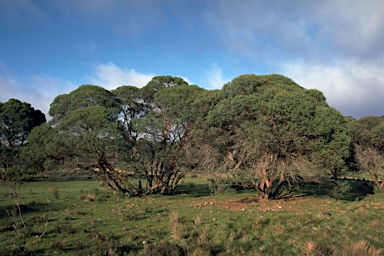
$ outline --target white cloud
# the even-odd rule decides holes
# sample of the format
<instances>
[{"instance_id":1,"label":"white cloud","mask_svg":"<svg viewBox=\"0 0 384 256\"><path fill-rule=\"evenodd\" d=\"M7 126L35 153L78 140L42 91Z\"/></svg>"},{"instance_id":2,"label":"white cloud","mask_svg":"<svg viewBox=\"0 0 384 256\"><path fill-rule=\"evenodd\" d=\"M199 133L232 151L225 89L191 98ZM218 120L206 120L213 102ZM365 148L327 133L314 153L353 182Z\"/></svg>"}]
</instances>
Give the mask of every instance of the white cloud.
<instances>
[{"instance_id":1,"label":"white cloud","mask_svg":"<svg viewBox=\"0 0 384 256\"><path fill-rule=\"evenodd\" d=\"M55 97L61 94L70 92L76 88L74 84L68 81L46 75L36 75L32 77L26 77L28 78L21 77L15 74L6 67L4 63L0 63L0 102L5 102L12 98L14 98L24 102L30 103L34 108L43 112L46 116L48 118L49 107Z\"/></svg>"},{"instance_id":2,"label":"white cloud","mask_svg":"<svg viewBox=\"0 0 384 256\"><path fill-rule=\"evenodd\" d=\"M144 86L153 78L154 74L145 74L137 72L135 69L127 69L119 67L114 64L110 62L106 64L98 64L95 68L94 74L86 79L93 84L98 85L103 87L106 89L110 90L123 85L131 85L140 88Z\"/></svg>"},{"instance_id":3,"label":"white cloud","mask_svg":"<svg viewBox=\"0 0 384 256\"><path fill-rule=\"evenodd\" d=\"M308 88L315 88L323 92L326 97L329 104L339 110L345 115L351 115L357 118L370 115L380 116L384 115L384 83L384 78L382 75L382 64L377 63L367 64L361 64L353 60L345 60L333 66L322 64L314 64L301 61L282 64L282 73L289 77L302 86Z\"/></svg>"},{"instance_id":4,"label":"white cloud","mask_svg":"<svg viewBox=\"0 0 384 256\"><path fill-rule=\"evenodd\" d=\"M382 1L376 0L362 2L358 0L340 0L310 1L300 0L292 2L276 1L262 1L240 0L235 6L231 0L219 0L217 4L217 9L211 10L207 17L208 24L214 29L225 44L229 53L234 59L238 59L239 55L257 66L263 65L268 67L269 72L282 73L306 88L316 88L324 92L330 105L340 110L343 114L358 117L369 115L384 115L384 83L383 79L384 53L383 43L384 39L384 5Z\"/></svg>"},{"instance_id":5,"label":"white cloud","mask_svg":"<svg viewBox=\"0 0 384 256\"><path fill-rule=\"evenodd\" d=\"M204 71L204 73L206 77L206 79L205 79L209 89L218 89L222 88L223 85L229 81L229 80L224 78L223 75L223 73L220 67L215 63L214 62L211 66L211 69L209 70Z\"/></svg>"},{"instance_id":6,"label":"white cloud","mask_svg":"<svg viewBox=\"0 0 384 256\"><path fill-rule=\"evenodd\" d=\"M231 0L218 1L218 8L211 11L207 17L208 22L217 32L225 43L229 51L238 54L255 58L259 61L262 59L287 57L292 58L303 58L322 59L338 56L346 56L358 58L376 58L384 55L382 48L384 37L384 5L382 1L378 0L367 1L351 0L300 1L290 2L253 1L241 0L235 6Z\"/></svg>"}]
</instances>

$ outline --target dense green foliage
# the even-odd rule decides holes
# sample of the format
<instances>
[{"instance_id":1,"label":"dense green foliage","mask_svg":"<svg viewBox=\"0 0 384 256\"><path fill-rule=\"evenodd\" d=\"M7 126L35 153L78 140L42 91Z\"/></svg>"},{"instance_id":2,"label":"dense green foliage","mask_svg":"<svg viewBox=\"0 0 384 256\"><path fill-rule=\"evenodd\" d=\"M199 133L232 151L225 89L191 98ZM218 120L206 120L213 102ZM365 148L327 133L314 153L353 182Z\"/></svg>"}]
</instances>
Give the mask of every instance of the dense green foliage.
<instances>
[{"instance_id":1,"label":"dense green foliage","mask_svg":"<svg viewBox=\"0 0 384 256\"><path fill-rule=\"evenodd\" d=\"M349 153L350 140L344 118L339 112L328 106L321 92L314 90L306 90L287 78L277 75L258 76L252 75L244 75L223 86L221 99L212 109L205 113L205 125L199 137L208 136L205 140L205 168L209 168L212 173L219 174L244 173L248 174L249 180L261 193L264 198L275 198L281 194L281 187L286 183L290 184L308 178L314 179L320 176L325 176L345 168ZM277 186L273 190L273 183L277 179Z\"/></svg>"},{"instance_id":2,"label":"dense green foliage","mask_svg":"<svg viewBox=\"0 0 384 256\"><path fill-rule=\"evenodd\" d=\"M194 85L190 85L181 78L168 76L156 76L144 87L125 86L109 91L99 86L83 85L70 93L57 96L52 103L49 113L52 118L48 124L37 128L31 132L32 127L43 123L37 121L28 125L14 122L14 127L18 126L28 132L17 132L14 139L2 129L2 141L9 137L7 147L1 147L9 151L16 140L19 145L24 145L30 132L29 143L22 154L29 169L42 175L47 170L62 169L87 171L97 177L114 190L136 195L155 193L172 194L180 181L185 175L198 170L205 172L215 184L229 180L238 180L234 186L256 188L262 198L276 198L291 190L294 185L304 181L322 182L329 177L337 179L352 169L358 160L361 168L369 169L372 164L364 165L361 157L355 158L355 152L359 149L373 148L382 154L384 148L382 138L384 131L382 123L374 118L365 118L360 121L349 120L328 105L322 92L314 89L307 90L285 76L274 75L242 75L225 84L221 90L208 91ZM19 113L20 122L29 122L20 111L12 108ZM132 180L139 180L134 186Z\"/></svg>"},{"instance_id":3,"label":"dense green foliage","mask_svg":"<svg viewBox=\"0 0 384 256\"><path fill-rule=\"evenodd\" d=\"M46 122L45 115L40 111L35 109L29 104L24 102L24 103L16 99L11 99L4 103L0 103L0 161L1 179L6 179L16 175L19 171L28 167L25 164L21 154L23 148L28 142L27 137L34 127L38 126Z\"/></svg>"},{"instance_id":4,"label":"dense green foliage","mask_svg":"<svg viewBox=\"0 0 384 256\"><path fill-rule=\"evenodd\" d=\"M144 88L139 89L132 86L122 86L112 91L108 91L99 86L85 85L66 95L60 95L52 102L50 110L52 130L48 135L50 140L45 140L45 151L48 163L41 164L46 168L75 168L92 172L108 186L117 191L137 195L160 192L164 194L171 194L185 174L191 167L185 153L184 141L188 139L192 131L193 118L191 105L198 96L204 90L196 86L190 86L183 79L167 76L154 77ZM30 147L43 145L41 140L34 140ZM135 186L131 183L131 179L138 179L139 183Z\"/></svg>"},{"instance_id":5,"label":"dense green foliage","mask_svg":"<svg viewBox=\"0 0 384 256\"><path fill-rule=\"evenodd\" d=\"M384 189L384 119L380 117L369 116L356 120L352 120L349 122L350 132L352 138L355 146L356 152L356 158L361 168L369 173L370 177L380 189Z\"/></svg>"}]
</instances>

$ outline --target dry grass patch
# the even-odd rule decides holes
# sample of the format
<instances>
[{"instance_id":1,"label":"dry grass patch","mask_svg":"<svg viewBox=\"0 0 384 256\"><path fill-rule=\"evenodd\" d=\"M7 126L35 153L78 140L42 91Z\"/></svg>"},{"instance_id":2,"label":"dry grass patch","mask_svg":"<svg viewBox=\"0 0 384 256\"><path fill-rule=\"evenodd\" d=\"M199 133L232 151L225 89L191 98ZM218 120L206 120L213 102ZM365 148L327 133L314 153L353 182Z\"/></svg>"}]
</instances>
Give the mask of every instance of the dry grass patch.
<instances>
[{"instance_id":1,"label":"dry grass patch","mask_svg":"<svg viewBox=\"0 0 384 256\"><path fill-rule=\"evenodd\" d=\"M354 213L364 213L364 214L368 212L366 208L367 207L360 207L354 211L356 212Z\"/></svg>"},{"instance_id":2,"label":"dry grass patch","mask_svg":"<svg viewBox=\"0 0 384 256\"><path fill-rule=\"evenodd\" d=\"M171 233L171 237L175 240L181 240L181 239L183 236L184 227L182 223L180 223L179 215L178 214L176 211L174 211L170 213L170 217L171 229L170 228Z\"/></svg>"},{"instance_id":3,"label":"dry grass patch","mask_svg":"<svg viewBox=\"0 0 384 256\"><path fill-rule=\"evenodd\" d=\"M88 194L84 199L85 202L91 202L95 201L96 197L96 196L92 194Z\"/></svg>"},{"instance_id":4,"label":"dry grass patch","mask_svg":"<svg viewBox=\"0 0 384 256\"><path fill-rule=\"evenodd\" d=\"M303 249L304 255L309 256L321 256L332 255L333 253L333 248L327 246L319 245L318 243L311 241L309 241Z\"/></svg>"},{"instance_id":5,"label":"dry grass patch","mask_svg":"<svg viewBox=\"0 0 384 256\"><path fill-rule=\"evenodd\" d=\"M373 228L378 228L381 223L382 225L383 220L375 219L372 221L371 220L370 226Z\"/></svg>"},{"instance_id":6,"label":"dry grass patch","mask_svg":"<svg viewBox=\"0 0 384 256\"><path fill-rule=\"evenodd\" d=\"M369 244L370 243L364 240L361 240L361 241L354 243L349 244L349 246L345 248L341 251L339 255L346 256L352 255L357 256L378 256L382 255L383 251L382 249L375 248L375 247Z\"/></svg>"}]
</instances>

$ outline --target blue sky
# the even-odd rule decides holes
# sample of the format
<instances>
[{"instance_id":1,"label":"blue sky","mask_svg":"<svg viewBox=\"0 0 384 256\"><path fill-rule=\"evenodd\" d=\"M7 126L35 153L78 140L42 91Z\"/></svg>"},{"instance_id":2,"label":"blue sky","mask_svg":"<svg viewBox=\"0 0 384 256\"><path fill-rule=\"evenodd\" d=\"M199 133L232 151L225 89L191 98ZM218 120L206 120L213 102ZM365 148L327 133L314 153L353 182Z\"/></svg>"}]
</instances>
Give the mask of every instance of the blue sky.
<instances>
[{"instance_id":1,"label":"blue sky","mask_svg":"<svg viewBox=\"0 0 384 256\"><path fill-rule=\"evenodd\" d=\"M274 1L230 0L0 0L0 101L4 102L11 98L16 98L30 103L47 114L51 102L57 95L70 92L83 84L96 84L110 90L122 85L144 86L154 75L170 75L182 77L190 83L209 89L221 88L223 84L242 74L265 74L274 73L286 75L305 88L315 88L323 91L329 104L343 113L358 118L369 115L384 116L384 3L380 0L326 0L322 1L308 0Z\"/></svg>"}]
</instances>

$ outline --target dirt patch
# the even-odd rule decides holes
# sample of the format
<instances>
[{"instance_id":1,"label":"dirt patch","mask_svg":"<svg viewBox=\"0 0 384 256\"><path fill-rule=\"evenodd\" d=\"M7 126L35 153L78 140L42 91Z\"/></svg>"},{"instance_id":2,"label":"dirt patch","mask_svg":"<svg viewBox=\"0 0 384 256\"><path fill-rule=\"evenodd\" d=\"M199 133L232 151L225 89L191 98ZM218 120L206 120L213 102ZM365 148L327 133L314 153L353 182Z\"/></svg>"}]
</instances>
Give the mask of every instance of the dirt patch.
<instances>
[{"instance_id":1,"label":"dirt patch","mask_svg":"<svg viewBox=\"0 0 384 256\"><path fill-rule=\"evenodd\" d=\"M237 211L245 211L245 210L247 207L247 203L231 202L222 202L217 204L219 205L217 206L227 209Z\"/></svg>"},{"instance_id":2,"label":"dirt patch","mask_svg":"<svg viewBox=\"0 0 384 256\"><path fill-rule=\"evenodd\" d=\"M247 204L254 203L258 203L259 201L259 199L255 197L251 198L247 198L249 197L242 199L241 199L237 202L239 203L243 203Z\"/></svg>"}]
</instances>

